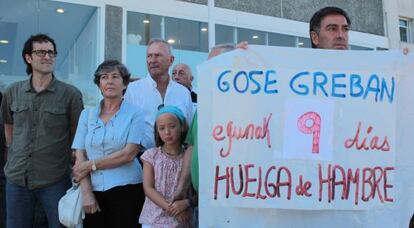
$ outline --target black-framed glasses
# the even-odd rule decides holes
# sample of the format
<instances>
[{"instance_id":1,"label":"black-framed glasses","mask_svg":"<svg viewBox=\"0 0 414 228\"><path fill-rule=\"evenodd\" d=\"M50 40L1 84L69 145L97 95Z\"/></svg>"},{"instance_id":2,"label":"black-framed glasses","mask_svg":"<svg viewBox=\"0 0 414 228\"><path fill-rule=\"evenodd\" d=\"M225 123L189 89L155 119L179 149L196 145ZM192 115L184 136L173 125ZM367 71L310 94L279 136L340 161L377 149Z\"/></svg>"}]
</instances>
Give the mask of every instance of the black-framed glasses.
<instances>
[{"instance_id":1,"label":"black-framed glasses","mask_svg":"<svg viewBox=\"0 0 414 228\"><path fill-rule=\"evenodd\" d=\"M58 53L52 50L33 50L32 53L34 53L36 56L41 57L45 57L47 53L49 56L49 57L53 58L56 57L57 54Z\"/></svg>"}]
</instances>

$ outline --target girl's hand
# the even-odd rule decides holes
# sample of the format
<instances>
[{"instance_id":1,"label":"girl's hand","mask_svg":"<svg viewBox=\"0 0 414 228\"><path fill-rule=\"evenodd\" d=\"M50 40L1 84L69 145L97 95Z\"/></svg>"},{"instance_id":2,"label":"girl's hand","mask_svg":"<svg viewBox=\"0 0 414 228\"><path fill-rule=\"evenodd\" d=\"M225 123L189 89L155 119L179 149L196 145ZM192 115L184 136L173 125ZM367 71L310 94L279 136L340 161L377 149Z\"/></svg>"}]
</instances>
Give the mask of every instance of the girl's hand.
<instances>
[{"instance_id":1,"label":"girl's hand","mask_svg":"<svg viewBox=\"0 0 414 228\"><path fill-rule=\"evenodd\" d=\"M191 215L191 210L184 210L184 211L180 213L176 216L174 217L181 223L187 223L191 220L192 214Z\"/></svg>"},{"instance_id":2,"label":"girl's hand","mask_svg":"<svg viewBox=\"0 0 414 228\"><path fill-rule=\"evenodd\" d=\"M174 217L176 216L187 209L190 205L189 200L187 199L183 199L185 200L181 200L175 201L171 203L170 204L167 210L167 213Z\"/></svg>"},{"instance_id":3,"label":"girl's hand","mask_svg":"<svg viewBox=\"0 0 414 228\"><path fill-rule=\"evenodd\" d=\"M83 208L85 212L85 213L92 214L93 214L100 210L98 203L93 193L94 192L89 191L89 192L85 194L86 193L82 192L83 204Z\"/></svg>"},{"instance_id":4,"label":"girl's hand","mask_svg":"<svg viewBox=\"0 0 414 228\"><path fill-rule=\"evenodd\" d=\"M78 161L73 167L73 176L76 182L80 182L80 180L84 178L86 176L91 172L91 168L92 166L91 161Z\"/></svg>"}]
</instances>

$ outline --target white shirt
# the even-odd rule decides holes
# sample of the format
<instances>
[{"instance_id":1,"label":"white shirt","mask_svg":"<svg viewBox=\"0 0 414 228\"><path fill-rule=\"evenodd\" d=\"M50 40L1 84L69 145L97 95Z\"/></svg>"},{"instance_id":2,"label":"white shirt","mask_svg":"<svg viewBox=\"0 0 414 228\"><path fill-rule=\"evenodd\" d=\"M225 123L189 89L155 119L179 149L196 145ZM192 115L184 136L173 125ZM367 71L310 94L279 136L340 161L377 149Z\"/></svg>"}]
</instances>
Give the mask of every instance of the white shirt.
<instances>
[{"instance_id":1,"label":"white shirt","mask_svg":"<svg viewBox=\"0 0 414 228\"><path fill-rule=\"evenodd\" d=\"M139 107L144 111L145 124L144 135L142 145L147 149L155 147L154 132L154 128L155 118L158 111L158 107L163 104L166 105L170 105L178 107L184 114L187 122L190 126L193 115L193 109L190 92L187 88L170 79L163 102L161 95L157 89L157 84L149 74L143 79L135 81L129 84L125 94L124 99L130 103Z\"/></svg>"}]
</instances>

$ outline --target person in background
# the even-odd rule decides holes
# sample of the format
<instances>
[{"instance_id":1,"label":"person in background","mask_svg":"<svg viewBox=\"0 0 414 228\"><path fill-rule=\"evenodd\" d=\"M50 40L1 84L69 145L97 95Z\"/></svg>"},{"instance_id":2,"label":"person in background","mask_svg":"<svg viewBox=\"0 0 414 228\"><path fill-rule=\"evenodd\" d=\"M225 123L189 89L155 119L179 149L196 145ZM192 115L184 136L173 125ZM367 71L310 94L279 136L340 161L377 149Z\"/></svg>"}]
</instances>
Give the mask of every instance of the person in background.
<instances>
[{"instance_id":1,"label":"person in background","mask_svg":"<svg viewBox=\"0 0 414 228\"><path fill-rule=\"evenodd\" d=\"M33 227L33 222L35 203L39 202L45 211L49 227L61 227L58 217L58 202L71 185L70 176L71 150L70 146L76 129L79 116L83 108L82 96L79 90L72 86L58 80L53 73L57 51L55 41L45 34L38 34L32 36L25 42L22 55L27 67L25 72L30 75L29 79L12 84L5 92L0 109L5 130L6 144L8 148L7 159L5 167L6 185L6 217L7 227Z\"/></svg>"},{"instance_id":2,"label":"person in background","mask_svg":"<svg viewBox=\"0 0 414 228\"><path fill-rule=\"evenodd\" d=\"M351 22L347 14L343 9L336 7L325 7L315 12L310 21L309 26L309 34L312 45L312 48L325 49L330 49L347 50L349 46L349 33Z\"/></svg>"},{"instance_id":3,"label":"person in background","mask_svg":"<svg viewBox=\"0 0 414 228\"><path fill-rule=\"evenodd\" d=\"M86 216L83 222L84 227L116 227L131 228L139 226L138 219L145 197L142 186L142 169L136 157L140 149L143 138L144 120L144 113L140 108L132 105L123 99L123 94L129 82L130 74L126 67L116 60L107 60L99 65L94 75L94 82L100 89L103 99L98 106L82 111L72 148L76 150L76 160L73 170L75 180L80 183L83 199L83 206Z\"/></svg>"},{"instance_id":4,"label":"person in background","mask_svg":"<svg viewBox=\"0 0 414 228\"><path fill-rule=\"evenodd\" d=\"M174 66L172 75L172 79L178 83L186 87L190 92L193 105L195 112L197 101L197 94L193 89L192 83L193 79L193 77L191 69L187 64L181 63Z\"/></svg>"},{"instance_id":5,"label":"person in background","mask_svg":"<svg viewBox=\"0 0 414 228\"><path fill-rule=\"evenodd\" d=\"M185 87L170 79L168 71L174 60L170 44L164 40L160 39L151 39L147 46L147 55L146 59L149 75L143 79L133 82L129 85L125 94L125 100L132 104L137 106L143 109L145 114L145 119L144 138L142 144L146 149L155 147L154 130L155 117L158 110L165 105L172 105L178 107L185 115L188 124L190 124L193 116L193 108L190 93Z\"/></svg>"},{"instance_id":6,"label":"person in background","mask_svg":"<svg viewBox=\"0 0 414 228\"><path fill-rule=\"evenodd\" d=\"M139 220L143 227L191 227L191 199L182 199L173 201L173 194L177 187L182 167L185 148L184 142L188 127L184 115L181 110L174 106L165 106L160 109L156 115L156 122L154 126L155 138L157 147L145 151L141 158L144 165L144 188L146 196L144 207Z\"/></svg>"}]
</instances>

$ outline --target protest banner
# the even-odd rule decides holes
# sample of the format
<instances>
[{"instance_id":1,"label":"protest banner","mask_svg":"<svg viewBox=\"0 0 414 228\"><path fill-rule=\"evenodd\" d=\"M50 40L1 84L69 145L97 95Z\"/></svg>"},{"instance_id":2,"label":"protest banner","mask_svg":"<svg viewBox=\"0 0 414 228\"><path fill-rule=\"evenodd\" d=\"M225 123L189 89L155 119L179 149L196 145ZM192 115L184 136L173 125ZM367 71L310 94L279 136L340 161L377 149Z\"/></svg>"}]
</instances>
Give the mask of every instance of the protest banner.
<instances>
[{"instance_id":1,"label":"protest banner","mask_svg":"<svg viewBox=\"0 0 414 228\"><path fill-rule=\"evenodd\" d=\"M307 226L338 226L337 218L345 227L372 224L376 227L389 225L406 227L414 210L414 198L409 193L414 192L414 186L410 180L414 172L414 155L410 153L414 143L413 105L414 93L414 58L399 51L380 52L319 50L256 46L252 45L245 51L239 50L216 57L198 67L200 95L199 103L200 219L201 227L242 226L249 224L268 227L272 224Z\"/></svg>"}]
</instances>

